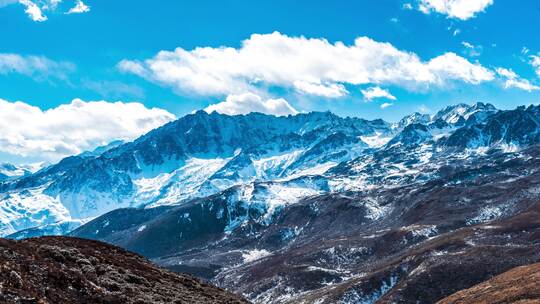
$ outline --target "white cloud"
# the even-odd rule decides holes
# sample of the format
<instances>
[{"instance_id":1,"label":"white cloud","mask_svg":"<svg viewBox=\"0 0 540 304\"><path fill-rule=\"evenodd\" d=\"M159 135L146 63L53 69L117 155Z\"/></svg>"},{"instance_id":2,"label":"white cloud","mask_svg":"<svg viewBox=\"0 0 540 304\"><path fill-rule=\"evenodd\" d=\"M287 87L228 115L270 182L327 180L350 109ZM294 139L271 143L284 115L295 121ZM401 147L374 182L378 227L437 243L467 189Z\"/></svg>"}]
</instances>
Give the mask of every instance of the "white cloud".
<instances>
[{"instance_id":1,"label":"white cloud","mask_svg":"<svg viewBox=\"0 0 540 304\"><path fill-rule=\"evenodd\" d=\"M218 96L261 91L273 86L278 86L292 89L300 93L328 97L340 97L347 93L344 85L374 84L379 85L392 84L412 90L426 89L432 86L444 86L450 82L459 81L474 84L492 80L493 73L479 64L471 62L453 53L447 53L424 62L414 53L399 50L389 43L378 42L366 37L358 37L352 46L341 42L331 43L324 39L310 39L303 37L291 37L275 32L271 34L254 34L242 43L241 48L221 47L217 48L201 47L190 50L179 48L173 51L162 51L152 58L143 61L123 60L117 65L121 71L135 74L162 85L169 86L179 93L189 92L203 95Z\"/></svg>"},{"instance_id":2,"label":"white cloud","mask_svg":"<svg viewBox=\"0 0 540 304\"><path fill-rule=\"evenodd\" d=\"M382 109L385 109L389 107L395 105L392 103L384 103L380 105L381 110Z\"/></svg>"},{"instance_id":3,"label":"white cloud","mask_svg":"<svg viewBox=\"0 0 540 304\"><path fill-rule=\"evenodd\" d=\"M481 55L483 51L483 47L480 45L474 45L468 42L464 41L463 40L461 44L465 47L464 53L469 56L472 57L477 57Z\"/></svg>"},{"instance_id":4,"label":"white cloud","mask_svg":"<svg viewBox=\"0 0 540 304\"><path fill-rule=\"evenodd\" d=\"M34 21L38 22L42 22L47 20L47 17L43 14L41 9L38 5L33 2L29 0L19 0L19 3L25 6L25 12L29 17L31 19Z\"/></svg>"},{"instance_id":5,"label":"white cloud","mask_svg":"<svg viewBox=\"0 0 540 304\"><path fill-rule=\"evenodd\" d=\"M23 102L10 102L0 99L0 151L6 153L23 157L31 157L49 161L56 161L66 156L72 155L107 143L115 139L131 140L169 121L176 119L174 115L164 110L155 108L149 109L140 103L132 103L97 101L87 102L77 99L68 104L61 105L55 108L44 110Z\"/></svg>"},{"instance_id":6,"label":"white cloud","mask_svg":"<svg viewBox=\"0 0 540 304\"><path fill-rule=\"evenodd\" d=\"M517 78L517 74L511 70L509 69L501 68L497 68L497 70L496 70L500 77L501 76L507 78Z\"/></svg>"},{"instance_id":7,"label":"white cloud","mask_svg":"<svg viewBox=\"0 0 540 304\"><path fill-rule=\"evenodd\" d=\"M477 13L483 12L489 6L493 4L493 0L419 0L419 10L426 14L428 14L433 11L442 14L446 15L451 18L457 18L455 19L466 20L475 17Z\"/></svg>"},{"instance_id":8,"label":"white cloud","mask_svg":"<svg viewBox=\"0 0 540 304\"><path fill-rule=\"evenodd\" d=\"M80 0L77 0L75 6L70 9L66 14L76 14L85 13L90 11L90 7L88 6Z\"/></svg>"},{"instance_id":9,"label":"white cloud","mask_svg":"<svg viewBox=\"0 0 540 304\"><path fill-rule=\"evenodd\" d=\"M323 84L311 83L303 81L294 81L294 87L298 90L305 93L313 95L326 97L331 98L335 98L344 96L349 93L343 85L334 83L327 84Z\"/></svg>"},{"instance_id":10,"label":"white cloud","mask_svg":"<svg viewBox=\"0 0 540 304\"><path fill-rule=\"evenodd\" d=\"M3 74L16 73L28 76L38 80L42 80L50 78L66 79L68 74L76 68L72 63L55 61L42 56L23 56L16 54L4 53L0 53L0 75Z\"/></svg>"},{"instance_id":11,"label":"white cloud","mask_svg":"<svg viewBox=\"0 0 540 304\"><path fill-rule=\"evenodd\" d=\"M371 87L364 90L360 90L363 95L365 100L370 101L376 98L384 98L392 100L396 100L396 97L391 94L388 90L380 88L381 87Z\"/></svg>"},{"instance_id":12,"label":"white cloud","mask_svg":"<svg viewBox=\"0 0 540 304\"><path fill-rule=\"evenodd\" d=\"M63 0L0 0L0 8L13 4L18 3L25 7L25 12L29 17L32 20L36 22L43 22L48 20L47 14L53 12L61 11L59 7ZM65 13L67 14L84 13L90 11L90 7L85 4L82 0L75 0L69 2L73 2L74 6Z\"/></svg>"},{"instance_id":13,"label":"white cloud","mask_svg":"<svg viewBox=\"0 0 540 304\"><path fill-rule=\"evenodd\" d=\"M503 79L504 83L504 88L508 89L509 88L515 88L531 92L531 91L540 90L540 87L530 83L530 81L522 78L517 75L513 70L504 68L497 68L496 70L498 75Z\"/></svg>"},{"instance_id":14,"label":"white cloud","mask_svg":"<svg viewBox=\"0 0 540 304\"><path fill-rule=\"evenodd\" d=\"M435 76L434 83L444 83L450 80L459 80L473 84L478 84L486 81L490 81L494 79L494 73L478 64L473 64L466 59L457 55L454 53L447 53L437 57L429 61L428 66L430 72Z\"/></svg>"},{"instance_id":15,"label":"white cloud","mask_svg":"<svg viewBox=\"0 0 540 304\"><path fill-rule=\"evenodd\" d=\"M283 98L275 99L270 99L264 100L258 95L251 93L244 93L246 94L234 95L230 95L222 102L208 106L205 111L209 113L216 112L229 115L247 114L251 112L256 112L280 116L299 113Z\"/></svg>"},{"instance_id":16,"label":"white cloud","mask_svg":"<svg viewBox=\"0 0 540 304\"><path fill-rule=\"evenodd\" d=\"M531 55L530 58L531 58L530 63L535 69L536 74L540 77L540 54L538 55Z\"/></svg>"}]
</instances>

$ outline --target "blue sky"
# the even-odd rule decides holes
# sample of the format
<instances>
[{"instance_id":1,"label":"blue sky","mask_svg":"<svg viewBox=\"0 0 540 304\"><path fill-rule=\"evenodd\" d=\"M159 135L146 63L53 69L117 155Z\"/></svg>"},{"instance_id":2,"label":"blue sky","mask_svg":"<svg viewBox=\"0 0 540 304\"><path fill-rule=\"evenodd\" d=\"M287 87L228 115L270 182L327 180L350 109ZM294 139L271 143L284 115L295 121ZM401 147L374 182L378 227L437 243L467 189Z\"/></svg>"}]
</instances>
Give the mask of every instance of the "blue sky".
<instances>
[{"instance_id":1,"label":"blue sky","mask_svg":"<svg viewBox=\"0 0 540 304\"><path fill-rule=\"evenodd\" d=\"M540 102L540 58L536 57L540 51L540 21L540 2L533 0L465 0L290 1L284 0L262 1L186 1L86 0L82 1L56 0L0 0L0 99L12 103L18 100L45 111L71 104L72 100L140 102L147 108L161 108L178 117L214 104L212 108L225 113L259 110L277 114L294 112L330 110L340 115L379 118L395 121L404 115L416 111L432 111L457 102L489 101L502 109ZM33 5L39 10L40 17L27 10ZM87 143L72 150L90 147L97 143ZM193 52L204 46L206 52Z\"/></svg>"}]
</instances>

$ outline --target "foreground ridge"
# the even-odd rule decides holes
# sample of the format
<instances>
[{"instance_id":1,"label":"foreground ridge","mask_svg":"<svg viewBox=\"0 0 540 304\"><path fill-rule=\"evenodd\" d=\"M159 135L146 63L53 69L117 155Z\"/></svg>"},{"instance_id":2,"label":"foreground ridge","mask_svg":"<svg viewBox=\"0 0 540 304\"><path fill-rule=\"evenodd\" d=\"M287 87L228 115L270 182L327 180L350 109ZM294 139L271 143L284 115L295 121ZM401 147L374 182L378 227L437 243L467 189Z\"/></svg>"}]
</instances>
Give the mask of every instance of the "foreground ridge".
<instances>
[{"instance_id":1,"label":"foreground ridge","mask_svg":"<svg viewBox=\"0 0 540 304\"><path fill-rule=\"evenodd\" d=\"M438 304L445 304L449 303L458 304L474 303L479 304L485 304L514 303L518 302L523 304L530 303L540 303L540 263L518 267L497 276L487 281L465 290L460 291L438 302Z\"/></svg>"},{"instance_id":2,"label":"foreground ridge","mask_svg":"<svg viewBox=\"0 0 540 304\"><path fill-rule=\"evenodd\" d=\"M154 266L142 257L119 248L99 242L74 238L60 237L44 237L17 241L0 239L0 303L150 303L248 303L240 297L208 284L188 275L176 274Z\"/></svg>"}]
</instances>

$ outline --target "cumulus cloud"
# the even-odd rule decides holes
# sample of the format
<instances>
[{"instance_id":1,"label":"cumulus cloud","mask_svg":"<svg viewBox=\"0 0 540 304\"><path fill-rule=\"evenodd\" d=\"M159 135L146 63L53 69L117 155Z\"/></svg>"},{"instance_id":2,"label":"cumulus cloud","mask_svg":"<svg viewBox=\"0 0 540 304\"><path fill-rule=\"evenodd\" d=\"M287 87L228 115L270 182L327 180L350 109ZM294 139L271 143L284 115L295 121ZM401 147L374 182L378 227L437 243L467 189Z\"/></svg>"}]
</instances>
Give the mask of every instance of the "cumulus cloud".
<instances>
[{"instance_id":1,"label":"cumulus cloud","mask_svg":"<svg viewBox=\"0 0 540 304\"><path fill-rule=\"evenodd\" d=\"M371 87L364 90L360 90L363 95L365 100L370 101L377 98L384 98L392 100L396 100L396 97L391 94L388 90L380 88L381 87Z\"/></svg>"},{"instance_id":2,"label":"cumulus cloud","mask_svg":"<svg viewBox=\"0 0 540 304\"><path fill-rule=\"evenodd\" d=\"M169 121L176 119L174 115L164 110L155 108L149 109L140 103L93 101L88 102L76 99L69 103L45 111L35 106L22 102L11 102L0 99L0 151L14 155L37 158L48 161L56 161L64 157L82 152L110 142L117 139L131 140Z\"/></svg>"},{"instance_id":3,"label":"cumulus cloud","mask_svg":"<svg viewBox=\"0 0 540 304\"><path fill-rule=\"evenodd\" d=\"M493 4L493 0L419 0L419 10L428 15L431 12L435 12L446 15L450 18L465 20L475 17L479 13L484 11L489 6Z\"/></svg>"},{"instance_id":4,"label":"cumulus cloud","mask_svg":"<svg viewBox=\"0 0 540 304\"><path fill-rule=\"evenodd\" d=\"M117 67L122 71L134 74L159 84L172 87L178 94L187 92L210 96L218 96L260 91L275 86L292 89L299 93L327 97L340 97L348 93L344 85L355 85L370 84L381 85L390 84L413 90L427 89L433 86L441 86L457 81L474 84L493 80L493 72L477 63L473 63L453 53L446 53L426 61L419 58L416 54L398 49L389 43L378 42L367 37L358 37L351 46L341 42L331 43L324 39L291 37L275 32L271 34L254 34L237 48L225 47L201 47L190 50L179 48L173 51L162 51L153 57L142 61L134 60L122 60Z\"/></svg>"},{"instance_id":5,"label":"cumulus cloud","mask_svg":"<svg viewBox=\"0 0 540 304\"><path fill-rule=\"evenodd\" d=\"M447 53L431 60L428 64L429 69L435 76L434 83L444 83L450 80L457 79L468 83L475 84L493 80L494 76L493 72L477 64L473 64L466 59L457 55L454 53Z\"/></svg>"},{"instance_id":6,"label":"cumulus cloud","mask_svg":"<svg viewBox=\"0 0 540 304\"><path fill-rule=\"evenodd\" d=\"M22 56L17 54L5 53L0 53L0 75L4 74L15 73L22 74L33 78L37 80L44 80L48 78L55 78L64 80L67 79L67 75L75 69L75 65L68 62L55 61L43 56Z\"/></svg>"},{"instance_id":7,"label":"cumulus cloud","mask_svg":"<svg viewBox=\"0 0 540 304\"><path fill-rule=\"evenodd\" d=\"M513 70L504 68L497 68L496 70L498 75L501 77L504 83L504 88L508 89L509 88L515 88L531 92L532 91L540 90L540 87L530 83L530 81L522 78L517 75Z\"/></svg>"},{"instance_id":8,"label":"cumulus cloud","mask_svg":"<svg viewBox=\"0 0 540 304\"><path fill-rule=\"evenodd\" d=\"M229 115L247 114L251 112L256 112L280 116L299 113L283 98L275 99L264 99L257 95L252 93L244 93L246 94L234 95L230 95L222 102L208 106L205 111L209 113L216 112Z\"/></svg>"},{"instance_id":9,"label":"cumulus cloud","mask_svg":"<svg viewBox=\"0 0 540 304\"><path fill-rule=\"evenodd\" d=\"M85 13L90 11L90 7L88 6L80 0L77 0L74 7L73 7L65 14L76 14Z\"/></svg>"}]
</instances>

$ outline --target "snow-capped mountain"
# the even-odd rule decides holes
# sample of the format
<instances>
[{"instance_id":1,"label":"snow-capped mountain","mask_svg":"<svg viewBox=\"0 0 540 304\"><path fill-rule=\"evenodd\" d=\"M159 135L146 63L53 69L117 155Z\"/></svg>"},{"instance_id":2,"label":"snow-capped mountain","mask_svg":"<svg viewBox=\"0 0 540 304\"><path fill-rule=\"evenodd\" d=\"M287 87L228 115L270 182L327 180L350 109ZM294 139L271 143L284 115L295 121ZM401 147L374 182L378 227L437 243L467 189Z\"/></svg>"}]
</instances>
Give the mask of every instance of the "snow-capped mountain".
<instances>
[{"instance_id":1,"label":"snow-capped mountain","mask_svg":"<svg viewBox=\"0 0 540 304\"><path fill-rule=\"evenodd\" d=\"M3 163L1 164L0 165L0 180L5 180L9 178L23 176L27 174L24 170L22 170L11 164L7 163Z\"/></svg>"},{"instance_id":2,"label":"snow-capped mountain","mask_svg":"<svg viewBox=\"0 0 540 304\"><path fill-rule=\"evenodd\" d=\"M9 179L13 179L29 175L37 171L42 168L42 164L19 165L15 165L8 163L0 163L0 181L8 180Z\"/></svg>"},{"instance_id":3,"label":"snow-capped mountain","mask_svg":"<svg viewBox=\"0 0 540 304\"><path fill-rule=\"evenodd\" d=\"M440 119L450 124L462 124L472 116L477 114L481 115L478 117L485 118L498 110L492 105L479 102L471 106L463 103L447 107L443 109L436 114L432 117L431 121L436 121ZM479 122L484 119L480 119L476 121Z\"/></svg>"},{"instance_id":4,"label":"snow-capped mountain","mask_svg":"<svg viewBox=\"0 0 540 304\"><path fill-rule=\"evenodd\" d=\"M236 186L209 197L197 199L176 206L120 209L99 217L74 231L73 236L102 240L142 254L163 266L179 272L189 272L242 295L256 303L434 303L458 289L467 288L509 268L540 261L538 235L540 231L540 146L534 145L517 152L509 152L494 146L483 152L462 152L437 155L429 163L412 157L389 158L397 148L393 147L365 162L372 168L358 168L356 181L362 179L362 173L376 173L368 183L377 187L331 191L327 181L337 181L329 177L303 178L286 183L266 182L248 186ZM310 184L312 191L301 193Z\"/></svg>"},{"instance_id":5,"label":"snow-capped mountain","mask_svg":"<svg viewBox=\"0 0 540 304\"><path fill-rule=\"evenodd\" d=\"M356 118L342 118L328 112L318 112L278 117L256 113L245 115L230 116L199 111L156 129L130 143L116 143L85 153L67 158L36 173L0 183L0 236L30 229L25 235L38 235L44 233L62 234L93 218L115 209L129 207L144 207L149 208L181 204L195 198L203 198L237 186L243 189L254 189L264 184L269 185L264 197L258 196L257 204L276 205L272 202L291 203L309 195L363 189L389 184L394 185L420 179L424 180L436 175L436 169L418 171L419 166L450 157L466 157L474 148L480 152L494 145L507 149L537 143L538 128L535 117L539 107L521 107L512 111L498 111L490 104L478 103L470 106L464 104L448 107L432 116L414 113L394 125L377 119L372 121ZM264 208L273 212L276 208Z\"/></svg>"},{"instance_id":6,"label":"snow-capped mountain","mask_svg":"<svg viewBox=\"0 0 540 304\"><path fill-rule=\"evenodd\" d=\"M540 125L537 120L540 107L532 106L503 111L487 104L449 106L434 115L413 114L396 123L339 117L330 113L312 113L283 117L255 114L232 116L197 112L150 132L131 143L121 143L89 153L73 156L33 174L0 183L0 216L2 233L16 239L47 234L67 234L110 242L139 253L172 270L192 273L237 292L257 303L371 303L383 298L398 302L406 302L417 296L426 304L453 291L449 286L411 296L421 282L438 276L440 267L447 273L458 273L463 261L490 260L493 266L476 268L467 279L476 282L507 268L539 260L537 246L526 237L535 233L536 222L512 219L516 217L535 218L534 211L540 198L538 187ZM506 252L508 242L523 251L518 254ZM516 222L529 224L514 228L521 234L508 237ZM451 277L452 282L463 282L464 277ZM489 246L476 252L477 244Z\"/></svg>"},{"instance_id":7,"label":"snow-capped mountain","mask_svg":"<svg viewBox=\"0 0 540 304\"><path fill-rule=\"evenodd\" d=\"M358 156L366 149L392 137L396 131L387 123L381 120L370 121L356 118L342 118L328 112L303 114L285 117L278 117L255 113L247 115L229 116L199 111L148 133L131 143L119 144L68 158L33 175L0 184L0 202L3 206L0 217L0 230L3 235L38 226L50 227L64 222L79 223L117 208L144 206L152 207L175 204L197 197L205 197L239 184L295 178L306 175L320 174L341 162Z\"/></svg>"}]
</instances>

